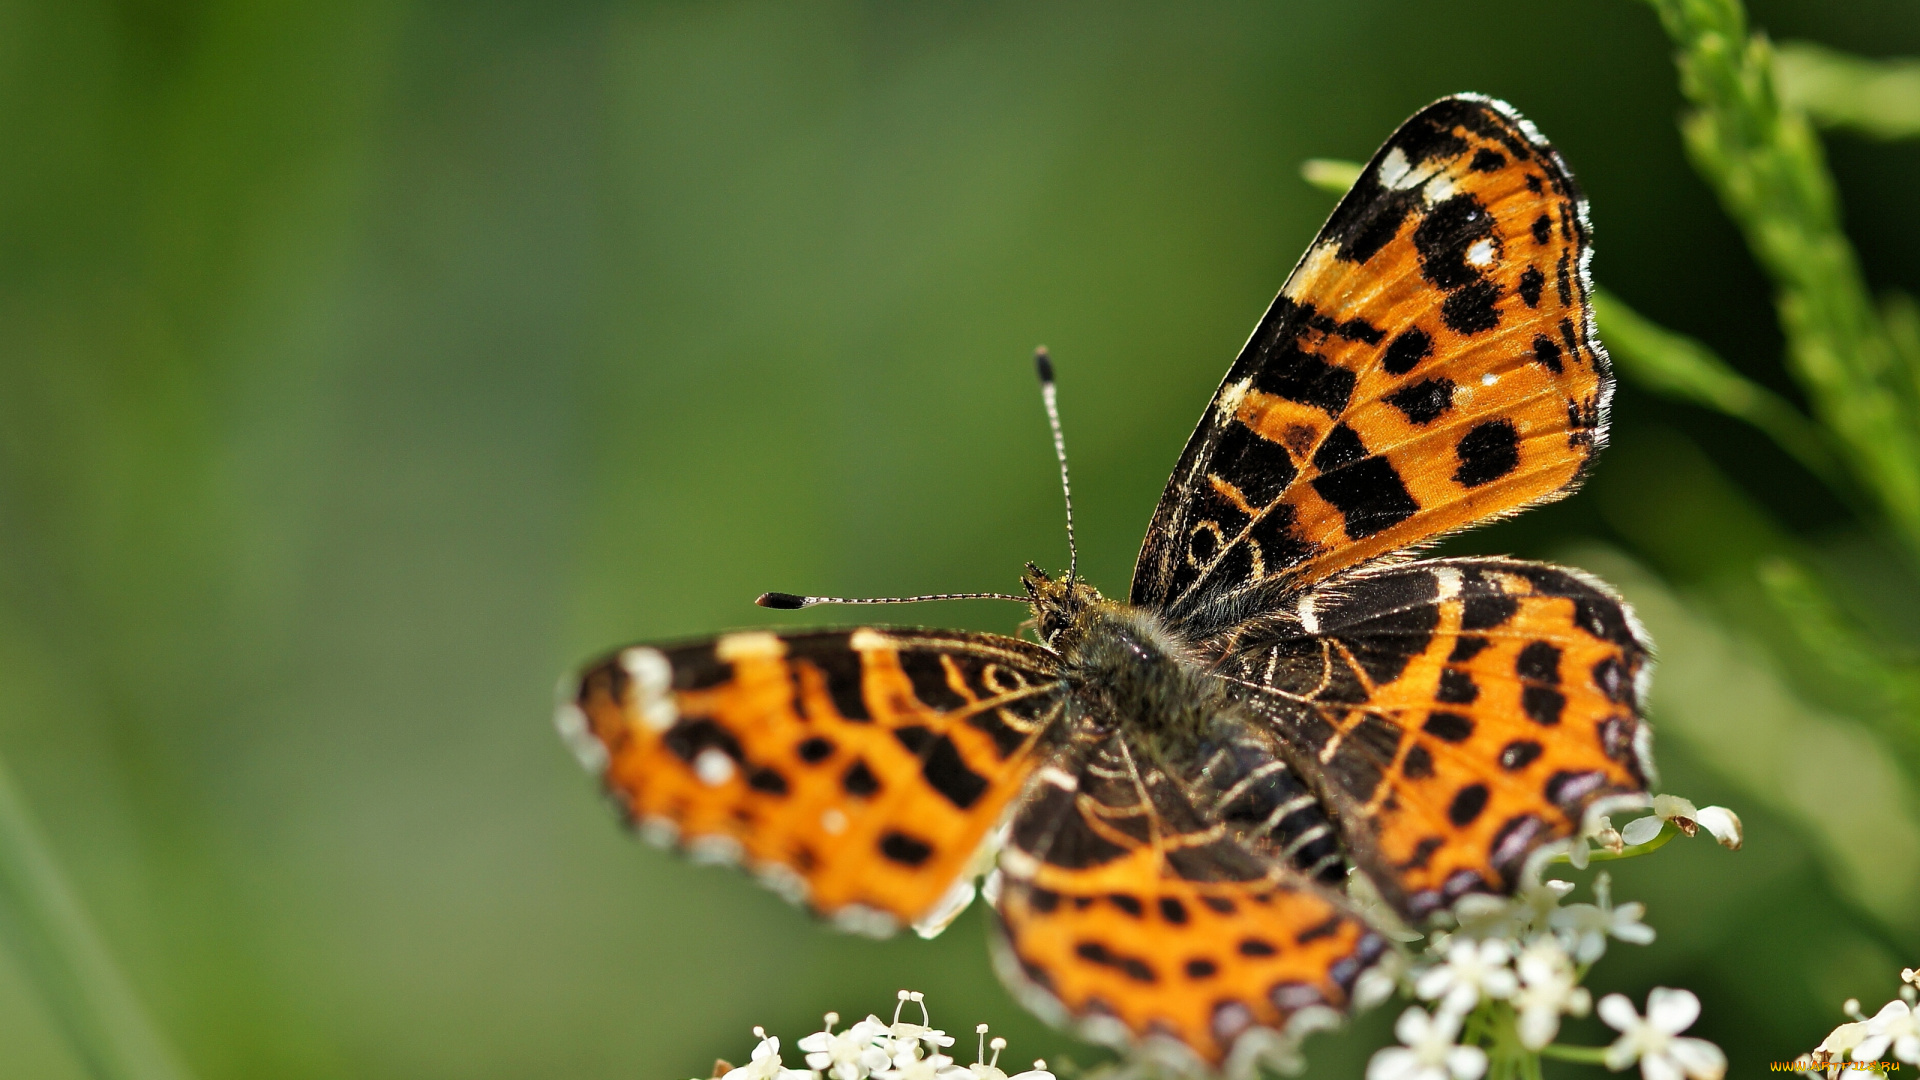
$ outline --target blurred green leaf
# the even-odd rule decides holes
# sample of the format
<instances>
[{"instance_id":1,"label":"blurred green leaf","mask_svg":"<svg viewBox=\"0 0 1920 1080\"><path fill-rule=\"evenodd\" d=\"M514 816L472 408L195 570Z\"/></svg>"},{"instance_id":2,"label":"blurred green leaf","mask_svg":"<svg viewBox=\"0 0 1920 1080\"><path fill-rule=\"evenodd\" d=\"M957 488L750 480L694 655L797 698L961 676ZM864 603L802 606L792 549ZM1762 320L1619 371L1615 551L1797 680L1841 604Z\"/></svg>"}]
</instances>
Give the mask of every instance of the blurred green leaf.
<instances>
[{"instance_id":1,"label":"blurred green leaf","mask_svg":"<svg viewBox=\"0 0 1920 1080\"><path fill-rule=\"evenodd\" d=\"M1821 127L1846 128L1874 138L1892 140L1920 135L1920 58L1867 59L1807 41L1782 41L1774 47L1775 78L1783 105L1804 113Z\"/></svg>"},{"instance_id":2,"label":"blurred green leaf","mask_svg":"<svg viewBox=\"0 0 1920 1080\"><path fill-rule=\"evenodd\" d=\"M1321 158L1311 158L1302 162L1300 169L1302 178L1312 186L1335 195L1344 195L1359 177L1365 167L1363 163L1339 159Z\"/></svg>"},{"instance_id":3,"label":"blurred green leaf","mask_svg":"<svg viewBox=\"0 0 1920 1080\"><path fill-rule=\"evenodd\" d=\"M140 1005L124 974L109 954L46 845L4 762L0 762L0 936L34 976L35 984L73 1051L97 1080L188 1080L190 1076Z\"/></svg>"},{"instance_id":4,"label":"blurred green leaf","mask_svg":"<svg viewBox=\"0 0 1920 1080\"><path fill-rule=\"evenodd\" d=\"M1682 93L1694 107L1681 121L1684 140L1697 169L1710 182L1775 287L1777 312L1788 339L1788 367L1805 389L1819 420L1832 432L1864 488L1873 494L1880 514L1901 536L1910 556L1920 561L1920 428L1910 376L1901 369L1871 300L1854 249L1842 231L1836 193L1818 139L1803 113L1782 104L1774 84L1773 49L1763 36L1751 34L1739 0L1649 0L1676 46Z\"/></svg>"},{"instance_id":5,"label":"blurred green leaf","mask_svg":"<svg viewBox=\"0 0 1920 1080\"><path fill-rule=\"evenodd\" d=\"M1592 299L1600 333L1620 373L1652 391L1719 411L1743 420L1763 431L1811 472L1832 482L1843 482L1833 450L1823 431L1778 395L1744 377L1698 340L1665 329L1640 315L1607 290L1596 288Z\"/></svg>"}]
</instances>

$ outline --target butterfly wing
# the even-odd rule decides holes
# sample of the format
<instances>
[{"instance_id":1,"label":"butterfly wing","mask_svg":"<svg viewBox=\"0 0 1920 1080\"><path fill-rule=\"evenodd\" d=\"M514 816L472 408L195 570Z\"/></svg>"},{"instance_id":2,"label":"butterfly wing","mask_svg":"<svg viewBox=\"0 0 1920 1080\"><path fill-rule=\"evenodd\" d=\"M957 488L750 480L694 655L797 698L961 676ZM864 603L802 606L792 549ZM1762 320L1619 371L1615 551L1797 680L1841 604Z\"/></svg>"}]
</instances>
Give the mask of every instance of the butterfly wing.
<instances>
[{"instance_id":1,"label":"butterfly wing","mask_svg":"<svg viewBox=\"0 0 1920 1080\"><path fill-rule=\"evenodd\" d=\"M1003 977L1039 1014L1074 1027L1085 1037L1187 1062L1218 1065L1242 1046L1253 1047L1346 1007L1355 979L1389 947L1333 893L1288 862L1248 842L1221 814L1203 809L1173 773L1145 763L1125 737L1114 735L1074 747L1037 774L1001 855L1000 929L995 954Z\"/></svg>"},{"instance_id":2,"label":"butterfly wing","mask_svg":"<svg viewBox=\"0 0 1920 1080\"><path fill-rule=\"evenodd\" d=\"M1293 608L1237 630L1217 671L1246 689L1320 781L1349 852L1404 914L1419 918L1471 891L1511 891L1528 856L1544 844L1570 836L1596 801L1645 793L1653 771L1639 685L1649 668L1649 646L1626 606L1598 581L1562 568L1508 558L1427 560L1358 571L1304 593Z\"/></svg>"},{"instance_id":3,"label":"butterfly wing","mask_svg":"<svg viewBox=\"0 0 1920 1080\"><path fill-rule=\"evenodd\" d=\"M1611 382L1606 356L1593 332L1586 267L1590 251L1585 203L1566 165L1533 127L1502 102L1461 95L1440 100L1409 119L1380 149L1329 219L1246 344L1193 434L1156 510L1134 574L1131 600L1181 616L1237 590L1264 583L1308 582L1423 540L1567 493L1603 441Z\"/></svg>"},{"instance_id":4,"label":"butterfly wing","mask_svg":"<svg viewBox=\"0 0 1920 1080\"><path fill-rule=\"evenodd\" d=\"M867 628L790 634L746 631L677 647L631 646L587 667L556 716L562 732L644 836L710 862L743 862L768 884L850 929L880 935L905 922L934 931L973 896L970 869L981 845L1035 765L1034 748L1063 707L1055 654L1033 644L990 634Z\"/></svg>"}]
</instances>

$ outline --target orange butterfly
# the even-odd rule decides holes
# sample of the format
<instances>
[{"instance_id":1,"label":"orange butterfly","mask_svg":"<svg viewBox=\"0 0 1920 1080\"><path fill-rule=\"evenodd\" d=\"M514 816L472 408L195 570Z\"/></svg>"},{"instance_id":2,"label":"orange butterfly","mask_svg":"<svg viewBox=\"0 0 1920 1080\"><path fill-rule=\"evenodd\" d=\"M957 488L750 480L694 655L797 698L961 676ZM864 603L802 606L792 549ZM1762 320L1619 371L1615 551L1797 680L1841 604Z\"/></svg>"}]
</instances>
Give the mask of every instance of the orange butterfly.
<instances>
[{"instance_id":1,"label":"orange butterfly","mask_svg":"<svg viewBox=\"0 0 1920 1080\"><path fill-rule=\"evenodd\" d=\"M853 931L939 930L971 900L983 873L998 912L1000 970L1037 1010L1092 1037L1210 1066L1246 1059L1304 1020L1347 1008L1357 977L1389 949L1340 886L1361 873L1402 917L1419 921L1469 892L1511 892L1529 855L1574 833L1596 800L1646 791L1651 765L1639 697L1649 649L1630 613L1604 585L1575 571L1507 558L1397 559L1409 546L1570 493L1604 441L1611 376L1591 321L1586 206L1568 169L1536 130L1503 102L1462 94L1423 108L1378 150L1259 323L1189 441L1149 527L1126 603L1029 566L1022 580L1041 643L988 634L899 628L735 633L684 645L627 647L588 667L558 713L560 728L644 836L708 861L742 863L782 893ZM767 606L799 607L819 599L767 594ZM1039 358L1052 416L1051 370Z\"/></svg>"}]
</instances>

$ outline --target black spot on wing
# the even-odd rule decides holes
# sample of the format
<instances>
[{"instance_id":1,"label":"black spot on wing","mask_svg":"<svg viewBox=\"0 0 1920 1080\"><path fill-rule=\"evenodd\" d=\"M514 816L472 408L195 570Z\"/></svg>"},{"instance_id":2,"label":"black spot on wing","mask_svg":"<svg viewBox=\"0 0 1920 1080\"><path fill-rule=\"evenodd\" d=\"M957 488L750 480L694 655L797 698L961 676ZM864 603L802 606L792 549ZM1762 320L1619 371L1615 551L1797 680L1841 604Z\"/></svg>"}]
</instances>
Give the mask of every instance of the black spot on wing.
<instances>
[{"instance_id":1,"label":"black spot on wing","mask_svg":"<svg viewBox=\"0 0 1920 1080\"><path fill-rule=\"evenodd\" d=\"M1523 710L1530 719L1545 727L1559 724L1566 703L1565 695L1555 688L1533 685L1527 685L1522 687L1521 700Z\"/></svg>"},{"instance_id":2,"label":"black spot on wing","mask_svg":"<svg viewBox=\"0 0 1920 1080\"><path fill-rule=\"evenodd\" d=\"M1470 704L1476 700L1479 694L1479 688L1469 672L1450 667L1442 670L1435 694L1435 700L1449 704Z\"/></svg>"},{"instance_id":3,"label":"black spot on wing","mask_svg":"<svg viewBox=\"0 0 1920 1080\"><path fill-rule=\"evenodd\" d=\"M900 831L890 831L882 836L878 845L880 853L888 860L910 867L919 867L933 854L933 847L925 841Z\"/></svg>"},{"instance_id":4,"label":"black spot on wing","mask_svg":"<svg viewBox=\"0 0 1920 1080\"><path fill-rule=\"evenodd\" d=\"M915 695L921 703L938 712L952 712L968 704L967 698L954 689L949 681L947 671L941 655L931 652L902 650L899 654L900 665L910 681Z\"/></svg>"},{"instance_id":5,"label":"black spot on wing","mask_svg":"<svg viewBox=\"0 0 1920 1080\"><path fill-rule=\"evenodd\" d=\"M1294 337L1288 336L1264 355L1253 384L1263 392L1320 409L1330 417L1337 417L1348 405L1356 380L1354 373L1326 362L1323 358L1302 349Z\"/></svg>"},{"instance_id":6,"label":"black spot on wing","mask_svg":"<svg viewBox=\"0 0 1920 1080\"><path fill-rule=\"evenodd\" d=\"M1432 354L1433 348L1431 338L1423 331L1415 327L1402 332L1389 344L1383 356L1382 367L1388 374L1403 375L1411 371L1419 362Z\"/></svg>"},{"instance_id":7,"label":"black spot on wing","mask_svg":"<svg viewBox=\"0 0 1920 1080\"><path fill-rule=\"evenodd\" d=\"M1430 753L1424 746L1416 744L1407 751L1402 763L1402 775L1409 779L1424 779L1434 775L1434 763Z\"/></svg>"},{"instance_id":8,"label":"black spot on wing","mask_svg":"<svg viewBox=\"0 0 1920 1080\"><path fill-rule=\"evenodd\" d=\"M1477 150L1470 164L1470 168L1475 171L1486 172L1495 172L1507 165L1507 159L1497 151L1484 147Z\"/></svg>"},{"instance_id":9,"label":"black spot on wing","mask_svg":"<svg viewBox=\"0 0 1920 1080\"><path fill-rule=\"evenodd\" d=\"M827 636L800 636L788 640L789 657L812 665L821 673L836 711L842 718L854 721L869 721L871 716L863 696L863 674L860 654L848 646L848 636L836 634Z\"/></svg>"},{"instance_id":10,"label":"black spot on wing","mask_svg":"<svg viewBox=\"0 0 1920 1080\"><path fill-rule=\"evenodd\" d=\"M1453 290L1481 281L1483 274L1467 262L1468 249L1474 244L1490 237L1494 231L1493 219L1479 199L1463 191L1431 207L1413 232L1413 243L1421 261L1423 276L1438 288Z\"/></svg>"},{"instance_id":11,"label":"black spot on wing","mask_svg":"<svg viewBox=\"0 0 1920 1080\"><path fill-rule=\"evenodd\" d=\"M1456 640L1448 659L1449 663L1466 663L1490 645L1489 641L1484 637L1473 635L1463 635ZM1506 616L1502 616L1489 625L1496 625L1512 615L1510 610ZM1465 625L1465 617L1463 613L1463 628ZM1471 612L1470 606L1466 611ZM1487 628L1484 625L1478 628Z\"/></svg>"},{"instance_id":12,"label":"black spot on wing","mask_svg":"<svg viewBox=\"0 0 1920 1080\"><path fill-rule=\"evenodd\" d=\"M1559 345L1545 335L1536 335L1533 342L1533 359L1557 375L1562 373L1563 367L1561 358L1562 354Z\"/></svg>"},{"instance_id":13,"label":"black spot on wing","mask_svg":"<svg viewBox=\"0 0 1920 1080\"><path fill-rule=\"evenodd\" d=\"M1510 772L1521 771L1542 755L1543 748L1540 743L1530 740L1512 740L1502 750L1498 761L1502 768Z\"/></svg>"},{"instance_id":14,"label":"black spot on wing","mask_svg":"<svg viewBox=\"0 0 1920 1080\"><path fill-rule=\"evenodd\" d=\"M700 719L677 722L662 738L663 745L683 761L691 764L701 752L710 748L719 750L737 763L745 762L745 755L740 743L731 731L709 719Z\"/></svg>"},{"instance_id":15,"label":"black spot on wing","mask_svg":"<svg viewBox=\"0 0 1920 1080\"><path fill-rule=\"evenodd\" d=\"M1545 282L1544 276L1537 267L1528 266L1523 272L1518 283L1518 292L1522 300L1530 308L1537 308Z\"/></svg>"},{"instance_id":16,"label":"black spot on wing","mask_svg":"<svg viewBox=\"0 0 1920 1080\"><path fill-rule=\"evenodd\" d=\"M1448 809L1448 818L1457 827L1463 828L1472 824L1484 809L1491 793L1485 784L1475 783L1461 788L1450 803Z\"/></svg>"},{"instance_id":17,"label":"black spot on wing","mask_svg":"<svg viewBox=\"0 0 1920 1080\"><path fill-rule=\"evenodd\" d=\"M1312 460L1314 467L1321 472L1328 472L1360 460L1366 456L1366 449L1358 434L1343 422L1331 429L1325 437Z\"/></svg>"},{"instance_id":18,"label":"black spot on wing","mask_svg":"<svg viewBox=\"0 0 1920 1080\"><path fill-rule=\"evenodd\" d=\"M968 717L966 723L970 726L987 734L992 739L996 754L1003 761L1026 744L1028 735L1008 724L997 709L984 709Z\"/></svg>"},{"instance_id":19,"label":"black spot on wing","mask_svg":"<svg viewBox=\"0 0 1920 1080\"><path fill-rule=\"evenodd\" d=\"M1491 330L1499 325L1500 313L1496 306L1501 291L1497 281L1481 280L1465 286L1449 294L1442 304L1441 312L1442 320L1448 327L1461 334L1469 335Z\"/></svg>"},{"instance_id":20,"label":"black spot on wing","mask_svg":"<svg viewBox=\"0 0 1920 1080\"><path fill-rule=\"evenodd\" d=\"M833 741L824 737L814 736L801 741L796 748L797 755L807 764L817 764L834 754L836 746Z\"/></svg>"},{"instance_id":21,"label":"black spot on wing","mask_svg":"<svg viewBox=\"0 0 1920 1080\"><path fill-rule=\"evenodd\" d=\"M1562 650L1547 641L1533 641L1522 648L1516 660L1516 674L1522 678L1556 686L1561 681L1560 666Z\"/></svg>"},{"instance_id":22,"label":"black spot on wing","mask_svg":"<svg viewBox=\"0 0 1920 1080\"><path fill-rule=\"evenodd\" d=\"M1446 742L1456 744L1463 742L1473 734L1474 724L1472 720L1458 713L1437 710L1429 713L1421 730Z\"/></svg>"},{"instance_id":23,"label":"black spot on wing","mask_svg":"<svg viewBox=\"0 0 1920 1080\"><path fill-rule=\"evenodd\" d=\"M1229 420L1223 425L1208 470L1235 486L1250 506L1261 507L1270 504L1297 475L1297 469L1285 447L1267 440L1236 420ZM1209 509L1201 512L1200 518L1217 522L1228 536L1237 533L1246 521L1245 515L1215 494L1224 511ZM1212 494L1211 485L1206 485L1207 493Z\"/></svg>"},{"instance_id":24,"label":"black spot on wing","mask_svg":"<svg viewBox=\"0 0 1920 1080\"><path fill-rule=\"evenodd\" d=\"M1512 472L1519 464L1519 437L1512 421L1502 419L1479 424L1462 436L1456 447L1459 464L1452 479L1464 486L1475 487L1489 483Z\"/></svg>"},{"instance_id":25,"label":"black spot on wing","mask_svg":"<svg viewBox=\"0 0 1920 1080\"><path fill-rule=\"evenodd\" d=\"M1410 518L1420 507L1410 495L1399 475L1385 457L1373 456L1313 478L1312 485L1318 494L1342 513L1347 537L1357 540L1384 530Z\"/></svg>"},{"instance_id":26,"label":"black spot on wing","mask_svg":"<svg viewBox=\"0 0 1920 1080\"><path fill-rule=\"evenodd\" d=\"M1409 422L1421 425L1429 424L1450 409L1456 385L1453 381L1443 378L1433 378L1406 387L1386 396L1384 400L1403 414Z\"/></svg>"},{"instance_id":27,"label":"black spot on wing","mask_svg":"<svg viewBox=\"0 0 1920 1080\"><path fill-rule=\"evenodd\" d=\"M1536 218L1531 227L1532 234L1537 243L1544 245L1550 242L1552 235L1552 224L1549 216L1543 213Z\"/></svg>"},{"instance_id":28,"label":"black spot on wing","mask_svg":"<svg viewBox=\"0 0 1920 1080\"><path fill-rule=\"evenodd\" d=\"M863 759L856 759L842 774L841 783L844 790L851 795L863 798L870 797L880 791L882 786L878 778Z\"/></svg>"},{"instance_id":29,"label":"black spot on wing","mask_svg":"<svg viewBox=\"0 0 1920 1080\"><path fill-rule=\"evenodd\" d=\"M924 757L922 772L929 785L960 810L969 809L990 787L987 780L969 768L954 742L949 737L942 735L931 743Z\"/></svg>"}]
</instances>

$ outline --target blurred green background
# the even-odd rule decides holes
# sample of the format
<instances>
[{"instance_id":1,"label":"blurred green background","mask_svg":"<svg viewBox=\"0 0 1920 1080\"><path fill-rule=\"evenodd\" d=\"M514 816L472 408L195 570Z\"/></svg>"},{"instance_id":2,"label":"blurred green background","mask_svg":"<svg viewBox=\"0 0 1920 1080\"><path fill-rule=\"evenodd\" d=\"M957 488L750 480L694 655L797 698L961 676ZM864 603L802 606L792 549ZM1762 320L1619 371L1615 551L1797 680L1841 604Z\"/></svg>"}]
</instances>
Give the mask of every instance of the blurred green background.
<instances>
[{"instance_id":1,"label":"blurred green background","mask_svg":"<svg viewBox=\"0 0 1920 1080\"><path fill-rule=\"evenodd\" d=\"M1086 573L1120 594L1157 494L1207 396L1334 200L1298 178L1305 157L1365 158L1404 116L1440 94L1471 89L1510 99L1558 144L1592 197L1599 280L1645 315L1709 343L1749 377L1793 397L1766 281L1680 146L1671 48L1650 9L1626 0L1246 4L234 3L0 3L0 749L94 925L196 1077L684 1077L746 1054L755 1022L792 1040L827 1011L884 1011L901 985L927 991L936 1024L963 1033L983 1019L1011 1038L1014 1060L1101 1058L1021 1012L990 974L977 908L935 943L838 937L734 873L694 868L627 839L548 727L555 678L606 646L785 619L748 606L761 589L867 594L1012 587L1021 562L1065 563L1056 478L1027 355L1044 341L1059 364ZM1582 495L1447 545L1573 561L1609 576L1638 603L1663 650L1654 703L1665 789L1742 812L1749 846L1733 855L1700 840L1618 866L1615 895L1648 900L1657 945L1615 948L1589 980L1597 991L1690 986L1738 1075L1811 1048L1856 995L1872 1010L1920 955L1920 833L1912 790L1845 689L1805 666L1746 572L1757 554L1791 545L1829 574L1853 615L1899 649L1920 640L1920 584L1877 529L1749 427L1626 385L1616 401L1614 444ZM1827 140L1852 233L1873 286L1920 290L1919 141ZM1756 26L1872 56L1920 53L1920 6L1908 0L1762 0ZM17 958L0 953L0 1075L65 1080L86 1075ZM1311 1076L1356 1076L1389 1016L1310 1043ZM899 616L1012 632L1011 605L946 604Z\"/></svg>"}]
</instances>

